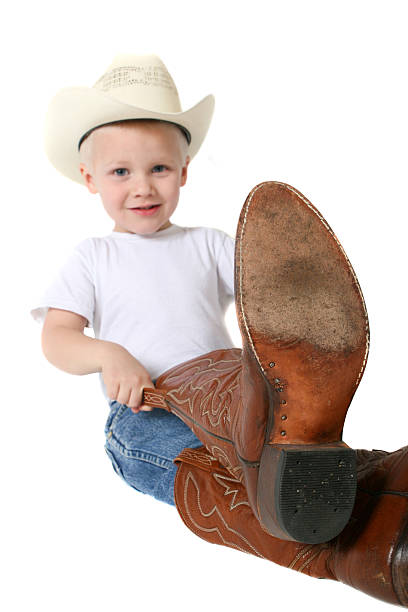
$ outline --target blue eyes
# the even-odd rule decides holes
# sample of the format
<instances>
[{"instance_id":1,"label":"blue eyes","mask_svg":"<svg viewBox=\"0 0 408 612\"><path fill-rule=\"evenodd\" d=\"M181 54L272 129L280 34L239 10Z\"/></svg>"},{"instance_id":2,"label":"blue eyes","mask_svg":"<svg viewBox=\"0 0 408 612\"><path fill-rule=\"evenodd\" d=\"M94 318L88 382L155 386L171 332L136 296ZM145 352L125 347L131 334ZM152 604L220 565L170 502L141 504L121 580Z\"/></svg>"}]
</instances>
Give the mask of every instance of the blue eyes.
<instances>
[{"instance_id":1,"label":"blue eyes","mask_svg":"<svg viewBox=\"0 0 408 612\"><path fill-rule=\"evenodd\" d=\"M153 173L161 173L167 170L168 168L164 165L160 164L153 167L152 170ZM125 176L128 171L126 168L118 168L113 171L116 176Z\"/></svg>"}]
</instances>

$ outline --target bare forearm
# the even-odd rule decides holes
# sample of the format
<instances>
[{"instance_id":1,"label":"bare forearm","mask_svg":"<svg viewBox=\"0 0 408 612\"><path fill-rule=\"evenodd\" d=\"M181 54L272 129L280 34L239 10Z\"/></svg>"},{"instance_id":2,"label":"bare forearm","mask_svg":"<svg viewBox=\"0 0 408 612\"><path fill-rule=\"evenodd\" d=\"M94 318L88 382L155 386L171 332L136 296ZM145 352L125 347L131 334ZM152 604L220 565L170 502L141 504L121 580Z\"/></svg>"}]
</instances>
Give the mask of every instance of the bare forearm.
<instances>
[{"instance_id":1,"label":"bare forearm","mask_svg":"<svg viewBox=\"0 0 408 612\"><path fill-rule=\"evenodd\" d=\"M52 330L52 333L43 333L42 340L42 346L43 352L48 361L58 368L64 371L72 374L83 375L97 372L101 372L103 362L107 352L119 351L124 350L120 345L110 342L89 337L79 331L67 328L61 326Z\"/></svg>"},{"instance_id":2,"label":"bare forearm","mask_svg":"<svg viewBox=\"0 0 408 612\"><path fill-rule=\"evenodd\" d=\"M142 405L143 389L155 387L149 373L139 361L122 346L116 343L92 338L84 335L83 330L87 320L80 315L59 309L50 309L45 320L42 333L42 346L44 354L48 361L61 370L73 374L81 375L100 372L103 379L108 397L130 407L134 413L143 410L150 411L151 407Z\"/></svg>"}]
</instances>

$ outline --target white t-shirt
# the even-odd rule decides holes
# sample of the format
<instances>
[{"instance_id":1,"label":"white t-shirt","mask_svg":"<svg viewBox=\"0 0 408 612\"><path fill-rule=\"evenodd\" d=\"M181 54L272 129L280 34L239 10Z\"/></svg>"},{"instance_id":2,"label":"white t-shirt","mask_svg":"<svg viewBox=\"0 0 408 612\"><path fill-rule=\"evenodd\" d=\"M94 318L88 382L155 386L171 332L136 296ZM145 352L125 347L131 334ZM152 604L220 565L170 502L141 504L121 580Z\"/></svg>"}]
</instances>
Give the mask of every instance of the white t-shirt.
<instances>
[{"instance_id":1,"label":"white t-shirt","mask_svg":"<svg viewBox=\"0 0 408 612\"><path fill-rule=\"evenodd\" d=\"M106 236L90 238L79 243L36 307L30 312L36 321L43 322L49 306L71 311L85 317L96 338L119 343L144 365L153 380L173 366L213 350L234 347L225 324L225 313L234 296L234 239L221 230L202 227L183 227L173 224L167 229L148 235L114 232ZM101 376L102 390L106 393Z\"/></svg>"}]
</instances>

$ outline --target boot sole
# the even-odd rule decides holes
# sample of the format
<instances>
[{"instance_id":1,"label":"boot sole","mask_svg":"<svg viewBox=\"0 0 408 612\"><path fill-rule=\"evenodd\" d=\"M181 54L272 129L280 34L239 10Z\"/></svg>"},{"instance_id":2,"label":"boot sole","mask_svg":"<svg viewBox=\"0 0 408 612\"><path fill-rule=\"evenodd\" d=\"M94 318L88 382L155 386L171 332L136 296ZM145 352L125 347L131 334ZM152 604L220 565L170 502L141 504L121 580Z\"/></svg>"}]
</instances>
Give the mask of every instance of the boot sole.
<instances>
[{"instance_id":1,"label":"boot sole","mask_svg":"<svg viewBox=\"0 0 408 612\"><path fill-rule=\"evenodd\" d=\"M276 182L267 182L255 187L249 195L242 211L238 226L235 259L235 288L238 319L242 336L256 361L260 372L268 387L269 411L264 445L260 459L257 486L257 506L259 519L268 532L277 537L313 544L328 541L340 533L350 518L356 494L356 461L354 451L341 442L342 431L348 407L362 376L368 355L369 339L368 319L361 290L353 269L334 233L317 209L299 192L289 185ZM333 407L305 409L297 399L296 393L309 385L314 395L337 378L339 388L333 391Z\"/></svg>"}]
</instances>

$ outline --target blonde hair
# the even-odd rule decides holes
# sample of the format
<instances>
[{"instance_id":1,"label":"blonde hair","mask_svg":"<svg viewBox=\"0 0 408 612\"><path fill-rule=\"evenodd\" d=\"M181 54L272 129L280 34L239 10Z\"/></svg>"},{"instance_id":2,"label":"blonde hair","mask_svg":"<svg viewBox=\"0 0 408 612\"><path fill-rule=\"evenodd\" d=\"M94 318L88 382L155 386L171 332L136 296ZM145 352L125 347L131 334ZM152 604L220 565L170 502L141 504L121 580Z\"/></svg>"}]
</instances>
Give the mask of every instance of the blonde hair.
<instances>
[{"instance_id":1,"label":"blonde hair","mask_svg":"<svg viewBox=\"0 0 408 612\"><path fill-rule=\"evenodd\" d=\"M93 166L93 139L92 137L95 131L107 125L111 125L120 127L128 125L137 125L141 123L145 125L154 125L158 123L162 123L174 127L179 135L179 140L182 157L185 159L187 155L191 138L187 130L177 124L165 121L153 119L132 119L128 120L112 122L92 129L82 137L79 143L79 158L80 162L86 165L90 170Z\"/></svg>"}]
</instances>

